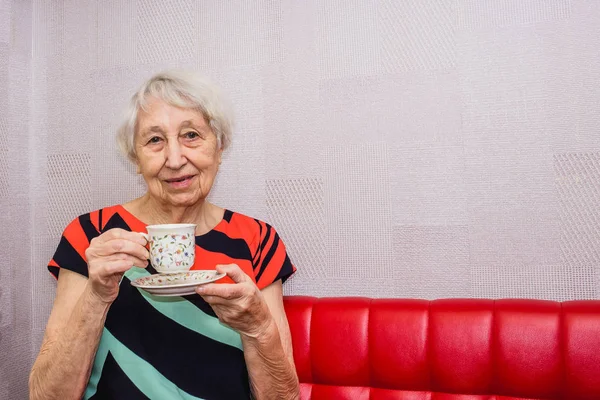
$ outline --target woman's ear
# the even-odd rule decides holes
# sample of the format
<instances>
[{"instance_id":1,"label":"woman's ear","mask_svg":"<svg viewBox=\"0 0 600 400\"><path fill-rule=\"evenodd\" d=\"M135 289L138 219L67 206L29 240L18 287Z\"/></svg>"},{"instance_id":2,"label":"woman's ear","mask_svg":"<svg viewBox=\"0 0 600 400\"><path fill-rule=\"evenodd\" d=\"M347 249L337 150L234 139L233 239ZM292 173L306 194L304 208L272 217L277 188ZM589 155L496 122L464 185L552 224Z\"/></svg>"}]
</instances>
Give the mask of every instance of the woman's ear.
<instances>
[{"instance_id":1,"label":"woman's ear","mask_svg":"<svg viewBox=\"0 0 600 400\"><path fill-rule=\"evenodd\" d=\"M135 149L131 152L130 156L131 159L135 165L137 174L141 174L141 168L140 164L139 159L135 150Z\"/></svg>"}]
</instances>

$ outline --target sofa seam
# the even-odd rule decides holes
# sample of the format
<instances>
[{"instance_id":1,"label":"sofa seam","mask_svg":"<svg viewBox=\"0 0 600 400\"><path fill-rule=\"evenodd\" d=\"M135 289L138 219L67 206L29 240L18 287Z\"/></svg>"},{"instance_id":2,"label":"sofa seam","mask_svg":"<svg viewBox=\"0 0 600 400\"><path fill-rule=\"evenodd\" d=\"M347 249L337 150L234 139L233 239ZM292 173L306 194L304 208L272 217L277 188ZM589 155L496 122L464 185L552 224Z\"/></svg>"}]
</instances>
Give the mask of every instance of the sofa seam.
<instances>
[{"instance_id":1,"label":"sofa seam","mask_svg":"<svg viewBox=\"0 0 600 400\"><path fill-rule=\"evenodd\" d=\"M373 301L372 297L369 301L367 312L367 325L366 336L367 350L368 356L367 354L368 364L368 380L369 400L373 399L372 398L372 389L373 385L372 376L372 365L371 354L372 356L370 339L371 319L371 309L373 305Z\"/></svg>"},{"instance_id":2,"label":"sofa seam","mask_svg":"<svg viewBox=\"0 0 600 400\"><path fill-rule=\"evenodd\" d=\"M312 384L311 387L311 397L312 395L312 387L315 383L314 363L313 360L313 349L312 332L313 324L314 308L317 301L320 300L313 298L311 304L309 318L310 316L308 327L308 334L309 352L310 374L310 380Z\"/></svg>"},{"instance_id":3,"label":"sofa seam","mask_svg":"<svg viewBox=\"0 0 600 400\"><path fill-rule=\"evenodd\" d=\"M434 386L432 374L432 366L433 368L431 357L432 359L431 352L431 312L432 300L429 299L427 309L427 319L426 321L427 325L426 330L426 359L428 379L428 384L430 395L434 392Z\"/></svg>"}]
</instances>

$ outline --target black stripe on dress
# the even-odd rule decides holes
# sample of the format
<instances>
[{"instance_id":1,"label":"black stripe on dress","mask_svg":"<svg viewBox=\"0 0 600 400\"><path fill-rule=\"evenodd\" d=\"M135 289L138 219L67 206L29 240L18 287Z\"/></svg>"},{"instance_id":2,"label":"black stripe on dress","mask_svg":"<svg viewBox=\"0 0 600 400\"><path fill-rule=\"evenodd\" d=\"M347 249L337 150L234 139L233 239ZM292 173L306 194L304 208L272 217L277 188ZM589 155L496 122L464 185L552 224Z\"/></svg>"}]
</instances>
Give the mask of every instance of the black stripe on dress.
<instances>
[{"instance_id":1,"label":"black stripe on dress","mask_svg":"<svg viewBox=\"0 0 600 400\"><path fill-rule=\"evenodd\" d=\"M259 248L259 254L263 255L262 254L262 252L266 246L270 237L271 231L272 229L270 225L266 224L265 223L266 229L266 231L265 236L262 242L260 243ZM259 258L257 261L261 260L260 259L260 256Z\"/></svg>"},{"instance_id":2,"label":"black stripe on dress","mask_svg":"<svg viewBox=\"0 0 600 400\"><path fill-rule=\"evenodd\" d=\"M253 267L255 267L257 264L260 258L260 249L261 249L260 245L259 245L256 250L256 252L253 257L252 262ZM259 230L258 238L260 239L262 236L263 229L260 221L256 219L253 220L258 224Z\"/></svg>"},{"instance_id":3,"label":"black stripe on dress","mask_svg":"<svg viewBox=\"0 0 600 400\"><path fill-rule=\"evenodd\" d=\"M88 267L86 262L64 236L62 236L56 251L53 257L54 260L60 268L67 269L88 277ZM54 271L49 268L50 272ZM56 276L58 277L58 270L57 272Z\"/></svg>"},{"instance_id":4,"label":"black stripe on dress","mask_svg":"<svg viewBox=\"0 0 600 400\"><path fill-rule=\"evenodd\" d=\"M89 400L114 399L128 399L126 400L148 399L129 378L121 368L110 352L109 352L105 361L100 379L98 383L96 393Z\"/></svg>"},{"instance_id":5,"label":"black stripe on dress","mask_svg":"<svg viewBox=\"0 0 600 400\"><path fill-rule=\"evenodd\" d=\"M233 212L229 210L226 209L224 212L224 214L223 218L226 222L230 223L233 215Z\"/></svg>"},{"instance_id":6,"label":"black stripe on dress","mask_svg":"<svg viewBox=\"0 0 600 400\"><path fill-rule=\"evenodd\" d=\"M194 396L212 399L227 399L250 398L248 375L243 352L239 349L208 338L177 323L155 309L130 282L125 276L120 286L120 291L107 316L105 327L125 346L152 365L164 376L182 390Z\"/></svg>"},{"instance_id":7,"label":"black stripe on dress","mask_svg":"<svg viewBox=\"0 0 600 400\"><path fill-rule=\"evenodd\" d=\"M89 213L79 216L79 222L85 234L88 241L89 243L94 238L100 235L99 234L99 233L91 221L91 217Z\"/></svg>"},{"instance_id":8,"label":"black stripe on dress","mask_svg":"<svg viewBox=\"0 0 600 400\"><path fill-rule=\"evenodd\" d=\"M260 279L263 273L267 268L269 264L279 245L280 239L279 240L279 236L275 231L274 239L270 249L269 250L260 266L258 273L256 275L256 281L258 282Z\"/></svg>"},{"instance_id":9,"label":"black stripe on dress","mask_svg":"<svg viewBox=\"0 0 600 400\"><path fill-rule=\"evenodd\" d=\"M110 229L116 228L120 228L129 231L131 231L131 229L123 219L118 213L114 213L111 217L107 222L102 229L103 233L104 232Z\"/></svg>"},{"instance_id":10,"label":"black stripe on dress","mask_svg":"<svg viewBox=\"0 0 600 400\"><path fill-rule=\"evenodd\" d=\"M250 250L245 240L235 238L231 238L224 233L219 231L212 230L201 236L196 236L196 244L203 249L209 251L217 253L221 253L233 259L250 260L252 259Z\"/></svg>"},{"instance_id":11,"label":"black stripe on dress","mask_svg":"<svg viewBox=\"0 0 600 400\"><path fill-rule=\"evenodd\" d=\"M274 280L274 282L280 279L281 279L283 284L294 272L293 265L288 255L286 253L286 257L282 267Z\"/></svg>"}]
</instances>

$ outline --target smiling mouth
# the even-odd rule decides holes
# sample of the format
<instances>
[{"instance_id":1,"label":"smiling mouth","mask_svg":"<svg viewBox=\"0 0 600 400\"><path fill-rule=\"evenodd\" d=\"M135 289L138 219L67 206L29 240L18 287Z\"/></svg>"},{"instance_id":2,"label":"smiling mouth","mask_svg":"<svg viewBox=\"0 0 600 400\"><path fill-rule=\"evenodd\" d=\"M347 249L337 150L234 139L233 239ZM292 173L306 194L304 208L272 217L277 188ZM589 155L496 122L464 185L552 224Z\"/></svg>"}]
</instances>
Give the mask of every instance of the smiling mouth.
<instances>
[{"instance_id":1,"label":"smiling mouth","mask_svg":"<svg viewBox=\"0 0 600 400\"><path fill-rule=\"evenodd\" d=\"M185 182L185 181L190 179L193 178L193 175L189 175L191 176L186 176L179 178L170 179L164 180L168 183L176 183Z\"/></svg>"}]
</instances>

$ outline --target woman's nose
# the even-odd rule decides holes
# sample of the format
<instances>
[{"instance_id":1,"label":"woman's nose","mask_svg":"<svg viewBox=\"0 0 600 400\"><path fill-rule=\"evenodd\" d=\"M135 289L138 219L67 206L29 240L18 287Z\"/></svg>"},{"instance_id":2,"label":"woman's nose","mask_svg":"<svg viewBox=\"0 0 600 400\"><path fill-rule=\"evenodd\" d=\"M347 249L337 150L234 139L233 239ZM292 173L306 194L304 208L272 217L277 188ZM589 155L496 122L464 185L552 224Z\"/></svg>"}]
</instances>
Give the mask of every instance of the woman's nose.
<instances>
[{"instance_id":1,"label":"woman's nose","mask_svg":"<svg viewBox=\"0 0 600 400\"><path fill-rule=\"evenodd\" d=\"M186 160L183 153L181 146L177 141L172 141L167 144L166 149L166 160L165 165L169 168L174 169L178 169L185 164Z\"/></svg>"}]
</instances>

